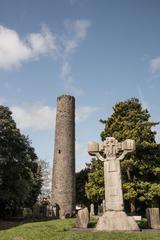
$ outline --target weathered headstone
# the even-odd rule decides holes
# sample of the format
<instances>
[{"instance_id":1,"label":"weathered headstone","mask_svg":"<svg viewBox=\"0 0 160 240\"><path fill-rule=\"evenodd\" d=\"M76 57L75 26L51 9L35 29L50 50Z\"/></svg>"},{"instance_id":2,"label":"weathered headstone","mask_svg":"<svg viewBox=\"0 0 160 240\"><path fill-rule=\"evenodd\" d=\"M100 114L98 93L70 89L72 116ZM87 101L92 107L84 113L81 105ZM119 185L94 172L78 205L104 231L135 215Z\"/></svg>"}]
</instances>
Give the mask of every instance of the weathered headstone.
<instances>
[{"instance_id":1,"label":"weathered headstone","mask_svg":"<svg viewBox=\"0 0 160 240\"><path fill-rule=\"evenodd\" d=\"M33 207L33 218L39 218L40 216L40 205L37 203L35 203Z\"/></svg>"},{"instance_id":2,"label":"weathered headstone","mask_svg":"<svg viewBox=\"0 0 160 240\"><path fill-rule=\"evenodd\" d=\"M76 220L76 227L79 228L87 228L89 221L89 212L87 207L85 208L84 208L78 211L78 212Z\"/></svg>"},{"instance_id":3,"label":"weathered headstone","mask_svg":"<svg viewBox=\"0 0 160 240\"><path fill-rule=\"evenodd\" d=\"M160 215L159 208L147 208L146 211L146 215L148 222L149 227L153 229L160 229Z\"/></svg>"},{"instance_id":4,"label":"weathered headstone","mask_svg":"<svg viewBox=\"0 0 160 240\"><path fill-rule=\"evenodd\" d=\"M56 128L55 129L55 136L54 159L53 165L52 184L52 192L51 201L52 205L56 203L59 207L59 218L71 217L75 212L75 98L67 95L63 95L57 98Z\"/></svg>"},{"instance_id":5,"label":"weathered headstone","mask_svg":"<svg viewBox=\"0 0 160 240\"><path fill-rule=\"evenodd\" d=\"M58 204L55 203L52 207L53 209L53 214L54 218L59 218L59 208Z\"/></svg>"},{"instance_id":6,"label":"weathered headstone","mask_svg":"<svg viewBox=\"0 0 160 240\"><path fill-rule=\"evenodd\" d=\"M98 214L99 216L103 214L103 204L101 203L102 204L98 205Z\"/></svg>"},{"instance_id":7,"label":"weathered headstone","mask_svg":"<svg viewBox=\"0 0 160 240\"><path fill-rule=\"evenodd\" d=\"M94 203L90 204L90 216L94 216L95 215L94 210L94 204L92 204Z\"/></svg>"},{"instance_id":8,"label":"weathered headstone","mask_svg":"<svg viewBox=\"0 0 160 240\"><path fill-rule=\"evenodd\" d=\"M133 152L135 149L135 144L134 140L128 139L121 143L118 142L115 138L111 137L107 137L104 142L100 143L92 142L88 144L88 151L90 155L95 156L100 160L104 162L104 170L105 192L105 212L102 217L100 217L96 227L97 230L103 231L114 231L118 230L122 231L133 230L139 230L138 225L132 217L128 217L124 211L122 184L120 164L120 161L124 159L124 158L129 152Z\"/></svg>"},{"instance_id":9,"label":"weathered headstone","mask_svg":"<svg viewBox=\"0 0 160 240\"><path fill-rule=\"evenodd\" d=\"M40 217L45 218L47 217L47 204L42 204L40 207Z\"/></svg>"},{"instance_id":10,"label":"weathered headstone","mask_svg":"<svg viewBox=\"0 0 160 240\"><path fill-rule=\"evenodd\" d=\"M48 204L47 207L47 217L53 217L54 218L53 206L50 204Z\"/></svg>"}]
</instances>

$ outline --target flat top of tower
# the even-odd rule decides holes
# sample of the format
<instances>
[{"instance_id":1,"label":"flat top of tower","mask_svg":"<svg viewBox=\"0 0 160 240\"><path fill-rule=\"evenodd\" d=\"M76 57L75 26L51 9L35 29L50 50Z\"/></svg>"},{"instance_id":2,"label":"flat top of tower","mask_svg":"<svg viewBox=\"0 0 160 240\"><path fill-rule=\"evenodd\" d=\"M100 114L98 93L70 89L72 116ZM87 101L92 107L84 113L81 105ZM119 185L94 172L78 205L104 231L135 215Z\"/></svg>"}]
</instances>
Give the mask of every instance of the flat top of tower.
<instances>
[{"instance_id":1,"label":"flat top of tower","mask_svg":"<svg viewBox=\"0 0 160 240\"><path fill-rule=\"evenodd\" d=\"M75 97L74 96L66 95L62 95L58 97L57 96L57 101L63 99L61 98L66 98L71 100L71 99L75 100Z\"/></svg>"}]
</instances>

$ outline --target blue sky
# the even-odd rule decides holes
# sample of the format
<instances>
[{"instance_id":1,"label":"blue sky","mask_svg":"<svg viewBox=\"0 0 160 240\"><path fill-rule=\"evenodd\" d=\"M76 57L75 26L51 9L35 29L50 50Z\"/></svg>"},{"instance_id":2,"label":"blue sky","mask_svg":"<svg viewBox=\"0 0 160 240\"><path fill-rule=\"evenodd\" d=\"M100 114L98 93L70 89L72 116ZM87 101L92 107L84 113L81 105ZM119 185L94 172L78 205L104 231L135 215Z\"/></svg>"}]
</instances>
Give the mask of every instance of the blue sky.
<instances>
[{"instance_id":1,"label":"blue sky","mask_svg":"<svg viewBox=\"0 0 160 240\"><path fill-rule=\"evenodd\" d=\"M98 120L109 117L116 102L138 96L144 108L148 108L153 121L160 121L160 69L160 0L154 0L77 0L0 0L0 79L1 83L0 94L0 103L10 107L18 126L24 134L29 135L38 156L52 163L53 155L56 102L57 95L68 94L75 96L76 100L76 164L77 170L81 169L90 159L87 153L87 142L91 140L100 141L100 133L104 126ZM157 142L160 142L160 127L157 127Z\"/></svg>"}]
</instances>

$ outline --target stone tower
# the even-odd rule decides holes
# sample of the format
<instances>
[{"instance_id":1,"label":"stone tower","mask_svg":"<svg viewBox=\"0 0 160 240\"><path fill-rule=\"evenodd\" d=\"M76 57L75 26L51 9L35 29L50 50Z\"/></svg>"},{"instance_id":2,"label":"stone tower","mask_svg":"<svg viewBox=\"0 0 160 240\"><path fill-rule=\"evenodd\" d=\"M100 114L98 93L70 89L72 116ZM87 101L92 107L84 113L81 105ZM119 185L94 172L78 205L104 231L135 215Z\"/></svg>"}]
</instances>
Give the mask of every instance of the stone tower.
<instances>
[{"instance_id":1,"label":"stone tower","mask_svg":"<svg viewBox=\"0 0 160 240\"><path fill-rule=\"evenodd\" d=\"M54 158L53 166L52 181L52 204L57 204L59 209L59 217L62 218L72 216L75 211L75 99L73 96L63 95L57 98L57 105L56 122L55 135Z\"/></svg>"}]
</instances>

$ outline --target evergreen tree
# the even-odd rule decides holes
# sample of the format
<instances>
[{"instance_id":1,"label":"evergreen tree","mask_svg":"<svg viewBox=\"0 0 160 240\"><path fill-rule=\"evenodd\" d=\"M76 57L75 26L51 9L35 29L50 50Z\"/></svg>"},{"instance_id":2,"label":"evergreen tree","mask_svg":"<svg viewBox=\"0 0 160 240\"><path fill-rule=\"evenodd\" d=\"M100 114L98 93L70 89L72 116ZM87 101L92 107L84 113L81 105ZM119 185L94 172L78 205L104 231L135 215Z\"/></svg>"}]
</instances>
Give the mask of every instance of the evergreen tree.
<instances>
[{"instance_id":1,"label":"evergreen tree","mask_svg":"<svg viewBox=\"0 0 160 240\"><path fill-rule=\"evenodd\" d=\"M125 158L121 163L122 176L124 196L125 201L129 202L131 208L131 212L135 212L139 208L145 208L146 206L157 205L160 195L160 145L156 144L155 137L156 132L151 129L159 123L150 121L150 115L146 109L143 109L138 99L133 98L126 101L117 103L113 109L113 114L105 121L101 120L101 122L105 124L105 127L101 134L102 141L109 136L115 137L119 142L123 141L127 139L131 139L135 140L136 144L136 151ZM101 193L103 189L101 185Z\"/></svg>"},{"instance_id":2,"label":"evergreen tree","mask_svg":"<svg viewBox=\"0 0 160 240\"><path fill-rule=\"evenodd\" d=\"M85 205L85 206L89 205L89 199L87 197L85 190L85 185L88 180L88 172L89 170L87 166L85 169L83 169L80 171L76 173L76 204Z\"/></svg>"},{"instance_id":3,"label":"evergreen tree","mask_svg":"<svg viewBox=\"0 0 160 240\"><path fill-rule=\"evenodd\" d=\"M86 194L88 198L93 203L97 204L101 203L104 198L104 177L103 166L103 162L94 158L93 157L90 164L88 164L88 170L89 168L88 175L88 180L85 185L85 188Z\"/></svg>"},{"instance_id":4,"label":"evergreen tree","mask_svg":"<svg viewBox=\"0 0 160 240\"><path fill-rule=\"evenodd\" d=\"M37 157L34 150L31 146L29 139L20 133L19 129L17 129L15 121L12 118L12 113L8 107L0 106L0 216L5 217L6 215L15 216L19 210L24 207L32 207L35 202L40 191L41 185L41 175L39 165L38 167Z\"/></svg>"}]
</instances>

